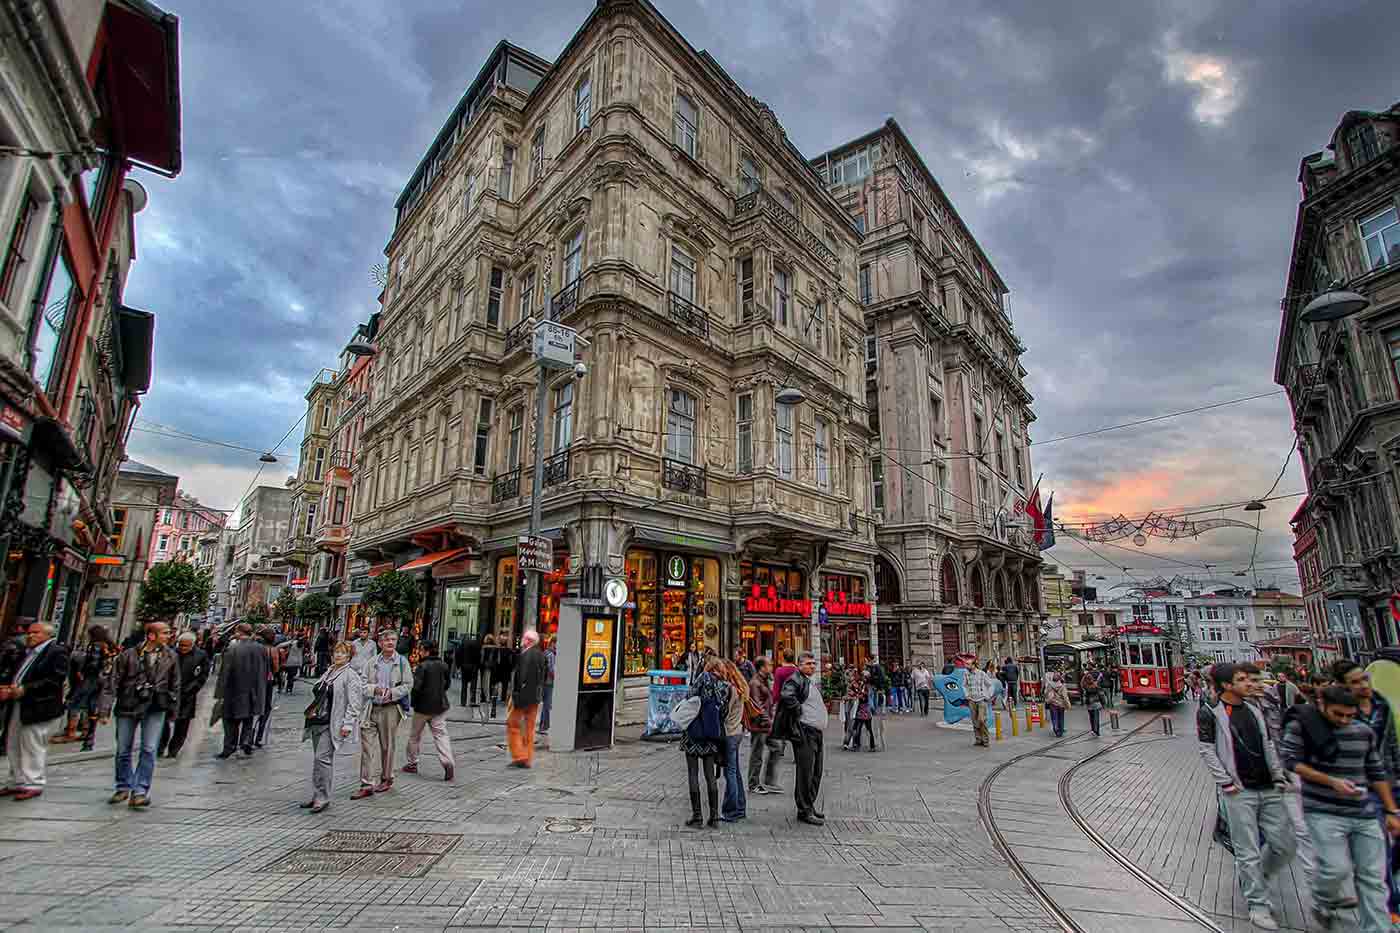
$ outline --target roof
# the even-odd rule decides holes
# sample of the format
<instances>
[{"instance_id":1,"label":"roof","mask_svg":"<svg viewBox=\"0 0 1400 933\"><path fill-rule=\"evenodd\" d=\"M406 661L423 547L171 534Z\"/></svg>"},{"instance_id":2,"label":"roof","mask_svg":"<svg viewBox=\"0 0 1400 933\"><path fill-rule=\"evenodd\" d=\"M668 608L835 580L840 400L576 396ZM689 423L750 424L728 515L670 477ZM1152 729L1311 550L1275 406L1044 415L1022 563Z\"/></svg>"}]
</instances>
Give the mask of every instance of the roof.
<instances>
[{"instance_id":1,"label":"roof","mask_svg":"<svg viewBox=\"0 0 1400 933\"><path fill-rule=\"evenodd\" d=\"M1272 639L1254 642L1255 648L1309 648L1313 646L1311 632L1303 631L1288 633Z\"/></svg>"},{"instance_id":2,"label":"roof","mask_svg":"<svg viewBox=\"0 0 1400 933\"><path fill-rule=\"evenodd\" d=\"M156 478L164 478L178 480L178 476L165 472L147 464L132 460L127 460L119 467L119 473L143 475Z\"/></svg>"}]
</instances>

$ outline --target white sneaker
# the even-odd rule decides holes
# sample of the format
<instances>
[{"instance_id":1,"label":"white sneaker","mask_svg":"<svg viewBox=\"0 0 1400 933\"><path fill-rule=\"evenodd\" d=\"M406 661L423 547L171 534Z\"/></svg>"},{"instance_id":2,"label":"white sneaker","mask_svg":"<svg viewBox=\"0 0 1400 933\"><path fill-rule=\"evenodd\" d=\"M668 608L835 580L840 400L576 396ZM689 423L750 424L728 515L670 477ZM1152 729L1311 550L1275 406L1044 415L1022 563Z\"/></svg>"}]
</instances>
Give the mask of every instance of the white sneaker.
<instances>
[{"instance_id":1,"label":"white sneaker","mask_svg":"<svg viewBox=\"0 0 1400 933\"><path fill-rule=\"evenodd\" d=\"M1278 923L1272 916L1268 910L1260 909L1252 909L1249 914L1250 923L1256 928L1271 931L1275 931L1281 929Z\"/></svg>"}]
</instances>

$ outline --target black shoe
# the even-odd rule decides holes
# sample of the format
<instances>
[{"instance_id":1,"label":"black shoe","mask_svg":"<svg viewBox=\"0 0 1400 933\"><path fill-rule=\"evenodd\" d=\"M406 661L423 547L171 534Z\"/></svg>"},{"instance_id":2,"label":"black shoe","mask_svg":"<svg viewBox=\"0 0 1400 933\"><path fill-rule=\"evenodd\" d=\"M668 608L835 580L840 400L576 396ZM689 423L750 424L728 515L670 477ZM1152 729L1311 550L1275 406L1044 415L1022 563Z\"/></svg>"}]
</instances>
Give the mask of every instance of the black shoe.
<instances>
[{"instance_id":1,"label":"black shoe","mask_svg":"<svg viewBox=\"0 0 1400 933\"><path fill-rule=\"evenodd\" d=\"M814 809L812 812L812 815L821 820L825 820L825 816L823 812Z\"/></svg>"},{"instance_id":2,"label":"black shoe","mask_svg":"<svg viewBox=\"0 0 1400 933\"><path fill-rule=\"evenodd\" d=\"M247 747L242 749L243 754L247 758L253 757L254 752L252 747Z\"/></svg>"},{"instance_id":3,"label":"black shoe","mask_svg":"<svg viewBox=\"0 0 1400 933\"><path fill-rule=\"evenodd\" d=\"M801 822L816 826L824 826L824 820L814 814L799 814L797 819Z\"/></svg>"},{"instance_id":4,"label":"black shoe","mask_svg":"<svg viewBox=\"0 0 1400 933\"><path fill-rule=\"evenodd\" d=\"M712 815L706 823L707 828L717 828L720 822L718 817Z\"/></svg>"},{"instance_id":5,"label":"black shoe","mask_svg":"<svg viewBox=\"0 0 1400 933\"><path fill-rule=\"evenodd\" d=\"M695 813L684 825L691 828L701 828L704 824L704 820L701 814Z\"/></svg>"},{"instance_id":6,"label":"black shoe","mask_svg":"<svg viewBox=\"0 0 1400 933\"><path fill-rule=\"evenodd\" d=\"M222 751L216 755L216 758L222 760L227 759L233 755L233 751Z\"/></svg>"}]
</instances>

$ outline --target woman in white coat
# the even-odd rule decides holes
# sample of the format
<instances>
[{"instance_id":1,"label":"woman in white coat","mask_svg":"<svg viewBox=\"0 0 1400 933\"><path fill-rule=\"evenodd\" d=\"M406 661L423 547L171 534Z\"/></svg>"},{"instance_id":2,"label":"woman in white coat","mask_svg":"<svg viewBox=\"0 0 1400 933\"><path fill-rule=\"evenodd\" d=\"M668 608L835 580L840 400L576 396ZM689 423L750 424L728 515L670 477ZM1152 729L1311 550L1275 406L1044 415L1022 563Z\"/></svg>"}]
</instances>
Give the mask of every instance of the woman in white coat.
<instances>
[{"instance_id":1,"label":"woman in white coat","mask_svg":"<svg viewBox=\"0 0 1400 933\"><path fill-rule=\"evenodd\" d=\"M355 653L353 645L345 641L334 645L330 666L313 687L313 702L307 709L303 739L309 738L313 744L314 755L312 779L313 795L310 800L300 806L317 814L328 808L333 782L334 758L342 743L356 733L365 703L365 683L362 675L351 663Z\"/></svg>"}]
</instances>

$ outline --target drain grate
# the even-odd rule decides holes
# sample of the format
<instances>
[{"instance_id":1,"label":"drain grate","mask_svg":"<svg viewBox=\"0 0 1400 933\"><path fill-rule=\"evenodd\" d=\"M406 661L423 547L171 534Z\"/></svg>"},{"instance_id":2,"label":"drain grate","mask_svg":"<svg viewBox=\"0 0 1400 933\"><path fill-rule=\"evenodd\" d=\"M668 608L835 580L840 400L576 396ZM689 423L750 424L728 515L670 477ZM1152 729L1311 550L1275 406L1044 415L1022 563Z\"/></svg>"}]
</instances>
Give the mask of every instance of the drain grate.
<instances>
[{"instance_id":1,"label":"drain grate","mask_svg":"<svg viewBox=\"0 0 1400 933\"><path fill-rule=\"evenodd\" d=\"M260 869L264 872L300 874L358 875L409 878L422 876L462 839L462 835L344 831L332 831L303 847L293 850Z\"/></svg>"}]
</instances>

